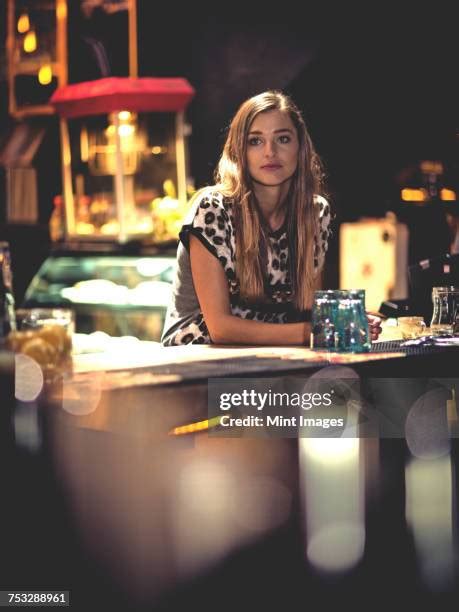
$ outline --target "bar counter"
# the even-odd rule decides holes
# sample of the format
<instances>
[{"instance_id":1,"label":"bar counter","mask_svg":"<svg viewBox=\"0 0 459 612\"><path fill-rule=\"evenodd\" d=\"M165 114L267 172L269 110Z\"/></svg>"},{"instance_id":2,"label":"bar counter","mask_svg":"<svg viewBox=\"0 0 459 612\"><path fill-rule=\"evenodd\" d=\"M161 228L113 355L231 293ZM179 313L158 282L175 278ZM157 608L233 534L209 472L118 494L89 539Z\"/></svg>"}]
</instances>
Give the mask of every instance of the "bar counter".
<instances>
[{"instance_id":1,"label":"bar counter","mask_svg":"<svg viewBox=\"0 0 459 612\"><path fill-rule=\"evenodd\" d=\"M333 365L349 366L360 371L391 372L395 375L410 374L419 375L421 367L430 376L434 370L438 376L459 373L459 345L439 348L421 348L401 349L397 341L386 341L373 343L371 352L356 354L313 350L303 347L246 347L207 345L190 345L182 347L163 347L157 343L136 341L123 345L119 343L100 352L73 355L73 369L76 374L96 372L110 372L112 381L123 379L113 373L130 371L129 384L133 385L144 382L154 385L171 384L204 379L215 376L296 372L310 373L318 369Z\"/></svg>"},{"instance_id":2,"label":"bar counter","mask_svg":"<svg viewBox=\"0 0 459 612\"><path fill-rule=\"evenodd\" d=\"M308 377L331 369L356 373L362 379L368 376L449 377L449 389L458 387L458 347L409 354L402 350L381 350L358 356L311 351L301 347L238 347L192 346L184 348L162 348L154 343L137 343L135 348L74 355L73 374L66 377L32 407L22 406L22 427L16 422L17 443L31 436L30 414L37 415L35 451L17 448L15 478L9 480L10 527L4 534L10 563L4 576L10 586L23 584L70 589L76 609L95 609L100 606L123 610L181 610L187 605L197 605L200 610L298 609L318 600L324 610L347 604L358 610L373 605L392 605L395 596L408 598L413 606L428 603L437 606L458 597L457 439L445 426L445 405L451 398L442 386L428 386L427 394L415 400L406 421L405 437L297 438L264 435L212 436L208 419L208 379Z\"/></svg>"}]
</instances>

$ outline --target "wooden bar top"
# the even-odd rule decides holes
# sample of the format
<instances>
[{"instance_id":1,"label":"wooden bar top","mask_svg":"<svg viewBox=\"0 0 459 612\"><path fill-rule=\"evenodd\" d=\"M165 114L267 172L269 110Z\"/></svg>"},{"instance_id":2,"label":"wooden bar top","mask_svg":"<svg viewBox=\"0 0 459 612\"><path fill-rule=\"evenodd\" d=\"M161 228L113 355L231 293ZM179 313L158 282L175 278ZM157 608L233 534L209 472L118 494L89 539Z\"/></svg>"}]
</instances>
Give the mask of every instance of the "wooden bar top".
<instances>
[{"instance_id":1,"label":"wooden bar top","mask_svg":"<svg viewBox=\"0 0 459 612\"><path fill-rule=\"evenodd\" d=\"M287 361L301 361L312 365L332 363L354 363L406 356L403 352L352 354L343 354L312 350L305 347L288 346L284 347L254 347L206 345L191 345L180 347L164 347L156 343L140 341L127 346L125 350L108 350L95 353L81 354L74 355L74 370L79 373L101 370L106 371L161 366L170 364L188 366L192 366L198 362L211 362L223 360L257 359L261 360L272 359Z\"/></svg>"},{"instance_id":2,"label":"wooden bar top","mask_svg":"<svg viewBox=\"0 0 459 612\"><path fill-rule=\"evenodd\" d=\"M277 376L280 372L291 372L295 370L310 371L332 365L367 363L406 357L404 352L374 352L362 354L342 354L314 350L304 347L287 346L283 347L255 347L204 345L189 345L181 347L164 347L157 343L130 340L123 343L118 340L103 351L77 354L73 358L73 376L83 376L90 373L110 373L109 387L142 385L149 384L158 385L229 376L265 375L270 372Z\"/></svg>"}]
</instances>

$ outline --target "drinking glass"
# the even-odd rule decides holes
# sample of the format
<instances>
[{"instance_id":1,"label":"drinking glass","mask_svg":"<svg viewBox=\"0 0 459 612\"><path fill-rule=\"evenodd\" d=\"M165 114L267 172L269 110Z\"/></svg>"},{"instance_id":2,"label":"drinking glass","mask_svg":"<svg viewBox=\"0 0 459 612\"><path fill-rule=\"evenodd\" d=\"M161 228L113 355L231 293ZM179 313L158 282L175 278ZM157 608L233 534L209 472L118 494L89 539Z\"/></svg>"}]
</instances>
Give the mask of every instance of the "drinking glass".
<instances>
[{"instance_id":1,"label":"drinking glass","mask_svg":"<svg viewBox=\"0 0 459 612\"><path fill-rule=\"evenodd\" d=\"M422 336L426 334L426 325L424 320L422 316L408 316L404 317L398 317L398 325L400 329L403 340L410 339L414 339Z\"/></svg>"},{"instance_id":2,"label":"drinking glass","mask_svg":"<svg viewBox=\"0 0 459 612\"><path fill-rule=\"evenodd\" d=\"M74 332L74 316L72 310L64 308L33 308L29 309L20 309L16 311L16 316L18 331L9 334L8 341L11 349L29 356L33 359L45 370L62 369L71 364L72 336Z\"/></svg>"},{"instance_id":3,"label":"drinking glass","mask_svg":"<svg viewBox=\"0 0 459 612\"><path fill-rule=\"evenodd\" d=\"M339 290L315 291L312 314L311 349L325 349L333 351L359 353L368 351L370 347L370 340L368 322L365 311L365 291L359 289L355 290Z\"/></svg>"},{"instance_id":4,"label":"drinking glass","mask_svg":"<svg viewBox=\"0 0 459 612\"><path fill-rule=\"evenodd\" d=\"M341 291L342 295L339 298L337 327L338 333L338 349L343 352L361 353L366 352L370 349L370 339L368 323L365 310L365 291L361 289Z\"/></svg>"},{"instance_id":5,"label":"drinking glass","mask_svg":"<svg viewBox=\"0 0 459 612\"><path fill-rule=\"evenodd\" d=\"M445 334L452 335L459 330L458 320L459 310L459 287L450 286L448 287L432 287L433 314L430 326L433 334L438 335Z\"/></svg>"},{"instance_id":6,"label":"drinking glass","mask_svg":"<svg viewBox=\"0 0 459 612\"><path fill-rule=\"evenodd\" d=\"M338 300L333 290L321 291L314 292L314 300L312 309L311 330L311 348L316 349L322 349L335 350L335 329L337 317Z\"/></svg>"}]
</instances>

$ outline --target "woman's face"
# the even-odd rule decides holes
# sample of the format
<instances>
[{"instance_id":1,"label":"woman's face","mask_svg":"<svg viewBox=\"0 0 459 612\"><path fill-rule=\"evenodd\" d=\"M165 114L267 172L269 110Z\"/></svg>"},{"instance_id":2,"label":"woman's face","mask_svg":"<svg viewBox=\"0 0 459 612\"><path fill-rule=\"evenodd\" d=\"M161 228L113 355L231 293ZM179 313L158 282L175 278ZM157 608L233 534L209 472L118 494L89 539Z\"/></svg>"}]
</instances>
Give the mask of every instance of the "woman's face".
<instances>
[{"instance_id":1,"label":"woman's face","mask_svg":"<svg viewBox=\"0 0 459 612\"><path fill-rule=\"evenodd\" d=\"M268 186L275 186L283 184L291 178L297 168L298 160L299 143L296 129L288 114L278 110L273 110L259 113L255 118L250 126L247 141L246 156L249 174L255 182Z\"/></svg>"}]
</instances>

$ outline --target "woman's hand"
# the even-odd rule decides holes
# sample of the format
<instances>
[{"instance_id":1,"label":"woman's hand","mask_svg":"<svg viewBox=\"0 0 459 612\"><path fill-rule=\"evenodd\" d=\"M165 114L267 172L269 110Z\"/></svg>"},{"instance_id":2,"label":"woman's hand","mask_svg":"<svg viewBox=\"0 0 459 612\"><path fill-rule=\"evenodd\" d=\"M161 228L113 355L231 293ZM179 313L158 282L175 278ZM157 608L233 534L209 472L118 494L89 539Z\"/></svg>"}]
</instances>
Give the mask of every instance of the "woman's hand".
<instances>
[{"instance_id":1,"label":"woman's hand","mask_svg":"<svg viewBox=\"0 0 459 612\"><path fill-rule=\"evenodd\" d=\"M370 336L372 341L377 340L382 331L381 322L381 318L373 314L367 313L367 317L369 328Z\"/></svg>"}]
</instances>

